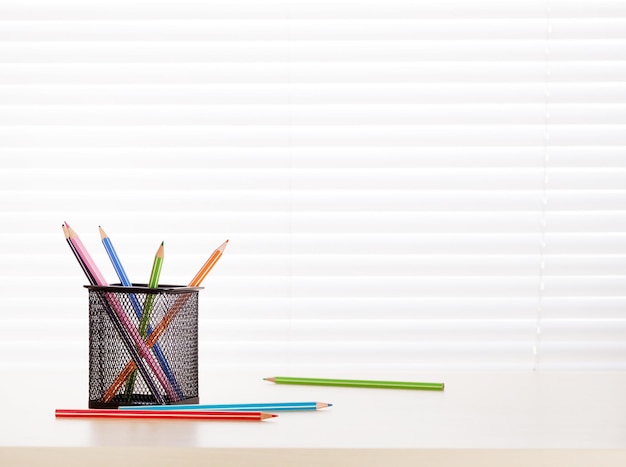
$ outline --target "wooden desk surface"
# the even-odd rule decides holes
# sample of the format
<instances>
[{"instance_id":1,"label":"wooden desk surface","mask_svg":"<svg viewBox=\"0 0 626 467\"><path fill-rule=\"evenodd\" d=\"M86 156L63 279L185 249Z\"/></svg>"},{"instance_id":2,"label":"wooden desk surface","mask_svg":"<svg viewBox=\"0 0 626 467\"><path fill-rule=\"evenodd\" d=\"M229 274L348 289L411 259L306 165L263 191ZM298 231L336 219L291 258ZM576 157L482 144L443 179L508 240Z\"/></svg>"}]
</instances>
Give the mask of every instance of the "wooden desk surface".
<instances>
[{"instance_id":1,"label":"wooden desk surface","mask_svg":"<svg viewBox=\"0 0 626 467\"><path fill-rule=\"evenodd\" d=\"M93 465L119 457L118 461L151 458L152 465L173 465L174 460L184 460L187 466L210 455L228 465L287 465L297 460L298 465L388 465L392 455L395 465L415 465L416 461L438 461L431 465L454 465L462 454L468 463L474 457L477 465L536 465L540 459L552 459L552 465L626 465L626 372L580 373L561 372L453 373L434 375L372 375L366 376L371 379L396 379L446 382L445 391L414 391L277 385L261 380L270 374L255 372L200 372L200 403L295 401L314 400L333 403L334 407L314 412L284 412L277 418L259 422L215 422L55 419L54 408L87 408L87 372L30 372L1 370L0 392L4 402L4 412L0 422L0 465L28 465L43 456L50 462L58 457L60 465L80 465L88 460Z\"/></svg>"}]
</instances>

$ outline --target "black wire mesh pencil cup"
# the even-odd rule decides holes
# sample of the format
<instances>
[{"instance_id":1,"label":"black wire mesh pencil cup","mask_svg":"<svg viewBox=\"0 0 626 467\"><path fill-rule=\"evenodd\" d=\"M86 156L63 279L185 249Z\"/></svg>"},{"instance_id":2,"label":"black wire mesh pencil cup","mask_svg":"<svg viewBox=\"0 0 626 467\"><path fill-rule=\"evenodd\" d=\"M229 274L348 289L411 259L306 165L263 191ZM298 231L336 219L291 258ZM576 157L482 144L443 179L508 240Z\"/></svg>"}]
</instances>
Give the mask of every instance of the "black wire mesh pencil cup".
<instances>
[{"instance_id":1,"label":"black wire mesh pencil cup","mask_svg":"<svg viewBox=\"0 0 626 467\"><path fill-rule=\"evenodd\" d=\"M89 408L116 408L123 405L130 406L164 404L191 404L199 402L198 391L198 305L199 287L169 286L150 288L143 284L132 287L113 286L86 286L89 292Z\"/></svg>"}]
</instances>

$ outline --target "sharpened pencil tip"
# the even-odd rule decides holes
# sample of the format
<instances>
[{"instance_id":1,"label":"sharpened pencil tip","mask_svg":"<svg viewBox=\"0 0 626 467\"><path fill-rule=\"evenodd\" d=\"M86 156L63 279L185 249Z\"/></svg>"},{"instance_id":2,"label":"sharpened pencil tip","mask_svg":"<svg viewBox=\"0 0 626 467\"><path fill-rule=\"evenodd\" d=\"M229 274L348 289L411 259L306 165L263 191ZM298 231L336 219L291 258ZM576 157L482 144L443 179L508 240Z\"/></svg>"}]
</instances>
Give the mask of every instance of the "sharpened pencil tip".
<instances>
[{"instance_id":1,"label":"sharpened pencil tip","mask_svg":"<svg viewBox=\"0 0 626 467\"><path fill-rule=\"evenodd\" d=\"M279 416L275 414L265 413L261 413L260 415L260 419L263 420L270 418L278 417Z\"/></svg>"}]
</instances>

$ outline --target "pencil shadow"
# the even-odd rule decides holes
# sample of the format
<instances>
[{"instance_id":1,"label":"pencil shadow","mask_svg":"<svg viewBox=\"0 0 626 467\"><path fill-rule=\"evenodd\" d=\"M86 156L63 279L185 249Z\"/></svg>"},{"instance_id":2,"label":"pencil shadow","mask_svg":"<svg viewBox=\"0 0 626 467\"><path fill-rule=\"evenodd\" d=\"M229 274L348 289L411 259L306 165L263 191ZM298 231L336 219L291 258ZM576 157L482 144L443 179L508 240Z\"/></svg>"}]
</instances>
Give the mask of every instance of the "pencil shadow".
<instances>
[{"instance_id":1,"label":"pencil shadow","mask_svg":"<svg viewBox=\"0 0 626 467\"><path fill-rule=\"evenodd\" d=\"M99 419L89 421L90 436L92 445L111 446L143 446L148 444L156 446L185 446L194 445L198 436L197 423L188 421L162 420L109 420Z\"/></svg>"}]
</instances>

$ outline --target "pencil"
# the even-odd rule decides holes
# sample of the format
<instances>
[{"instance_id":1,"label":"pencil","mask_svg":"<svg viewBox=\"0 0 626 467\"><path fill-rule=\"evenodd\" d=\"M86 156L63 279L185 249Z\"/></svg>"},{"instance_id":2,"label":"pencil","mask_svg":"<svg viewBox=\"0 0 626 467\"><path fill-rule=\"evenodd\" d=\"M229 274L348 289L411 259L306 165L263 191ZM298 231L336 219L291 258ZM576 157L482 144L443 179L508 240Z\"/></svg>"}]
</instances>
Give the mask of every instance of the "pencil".
<instances>
[{"instance_id":1,"label":"pencil","mask_svg":"<svg viewBox=\"0 0 626 467\"><path fill-rule=\"evenodd\" d=\"M214 251L188 285L191 287L195 287L199 286L221 257L223 252L227 245L229 240L227 240Z\"/></svg>"},{"instance_id":2,"label":"pencil","mask_svg":"<svg viewBox=\"0 0 626 467\"><path fill-rule=\"evenodd\" d=\"M163 404L164 400L144 363L130 337L127 327L124 326L119 317L111 308L109 301L102 304L106 312L117 331L124 345L134 361L138 363L139 370L158 402ZM91 285L97 285L96 275L87 265L84 258L79 252L75 243L82 243L73 230L71 230L68 224L64 222L63 230L69 245L79 264L85 273Z\"/></svg>"},{"instance_id":3,"label":"pencil","mask_svg":"<svg viewBox=\"0 0 626 467\"><path fill-rule=\"evenodd\" d=\"M426 390L444 390L444 383L420 382L381 381L371 380L328 379L320 378L309 378L291 377L277 376L275 377L264 378L264 380L279 384L311 385L341 387L367 388L403 389Z\"/></svg>"},{"instance_id":4,"label":"pencil","mask_svg":"<svg viewBox=\"0 0 626 467\"><path fill-rule=\"evenodd\" d=\"M234 404L221 404L199 405L157 405L135 406L120 406L118 410L141 410L160 411L183 410L198 410L221 411L259 411L263 412L286 411L294 411L317 410L333 406L332 404L321 402L281 402L277 403L256 403Z\"/></svg>"},{"instance_id":5,"label":"pencil","mask_svg":"<svg viewBox=\"0 0 626 467\"><path fill-rule=\"evenodd\" d=\"M54 415L58 418L94 418L117 419L149 419L172 420L239 421L261 421L270 418L278 417L277 415L261 412L202 411L186 411L182 410L170 411L121 410L113 409L56 409Z\"/></svg>"},{"instance_id":6,"label":"pencil","mask_svg":"<svg viewBox=\"0 0 626 467\"><path fill-rule=\"evenodd\" d=\"M189 294L184 294L179 297L174 304L157 325L146 341L147 347L152 347L174 319L183 306L189 298ZM226 240L215 250L190 282L188 287L198 287L211 269L212 269L223 254L229 240ZM136 367L132 359L108 388L103 397L103 402L110 402L124 382Z\"/></svg>"},{"instance_id":7,"label":"pencil","mask_svg":"<svg viewBox=\"0 0 626 467\"><path fill-rule=\"evenodd\" d=\"M164 244L162 241L154 257L154 258L148 285L149 288L158 288L158 285L163 263L164 253ZM148 294L145 301L144 310L141 317L138 330L140 335L144 341L147 336L147 332L154 299L154 294ZM131 399L134 388L135 381L137 373L135 369L131 374L127 380L126 386L125 395L127 401ZM179 392L179 398L182 398Z\"/></svg>"},{"instance_id":8,"label":"pencil","mask_svg":"<svg viewBox=\"0 0 626 467\"><path fill-rule=\"evenodd\" d=\"M123 286L133 286L122 264L110 238L106 233L101 226L98 226L102 242L105 249L113 265L115 271L120 281Z\"/></svg>"},{"instance_id":9,"label":"pencil","mask_svg":"<svg viewBox=\"0 0 626 467\"><path fill-rule=\"evenodd\" d=\"M151 353L149 349L128 317L119 301L114 294L104 293L105 296L111 307L137 347L139 353L144 359L160 383L171 400L177 400L176 394L161 368ZM90 270L98 286L107 286L108 284L74 230L65 222L71 240L78 254L83 260L88 270ZM144 379L148 376L148 372L145 374L141 373ZM155 398L161 398L162 396L154 394Z\"/></svg>"},{"instance_id":10,"label":"pencil","mask_svg":"<svg viewBox=\"0 0 626 467\"><path fill-rule=\"evenodd\" d=\"M129 287L133 285L126 272L110 238L100 225L99 230L103 245L112 263L118 277L122 285ZM168 363L166 358L161 349L160 345L157 343L152 347L155 355L178 396L178 400L183 399L183 394ZM138 320L141 320L143 313L143 309L135 294L131 293L129 297ZM152 332L151 326L148 326L147 331L148 334ZM144 336L140 331L140 335Z\"/></svg>"},{"instance_id":11,"label":"pencil","mask_svg":"<svg viewBox=\"0 0 626 467\"><path fill-rule=\"evenodd\" d=\"M88 280L91 285L96 285L95 279L93 275L85 265L69 237L69 231L66 225L62 223L62 227L64 234L65 238L70 248L78 262L81 268L85 274Z\"/></svg>"}]
</instances>

